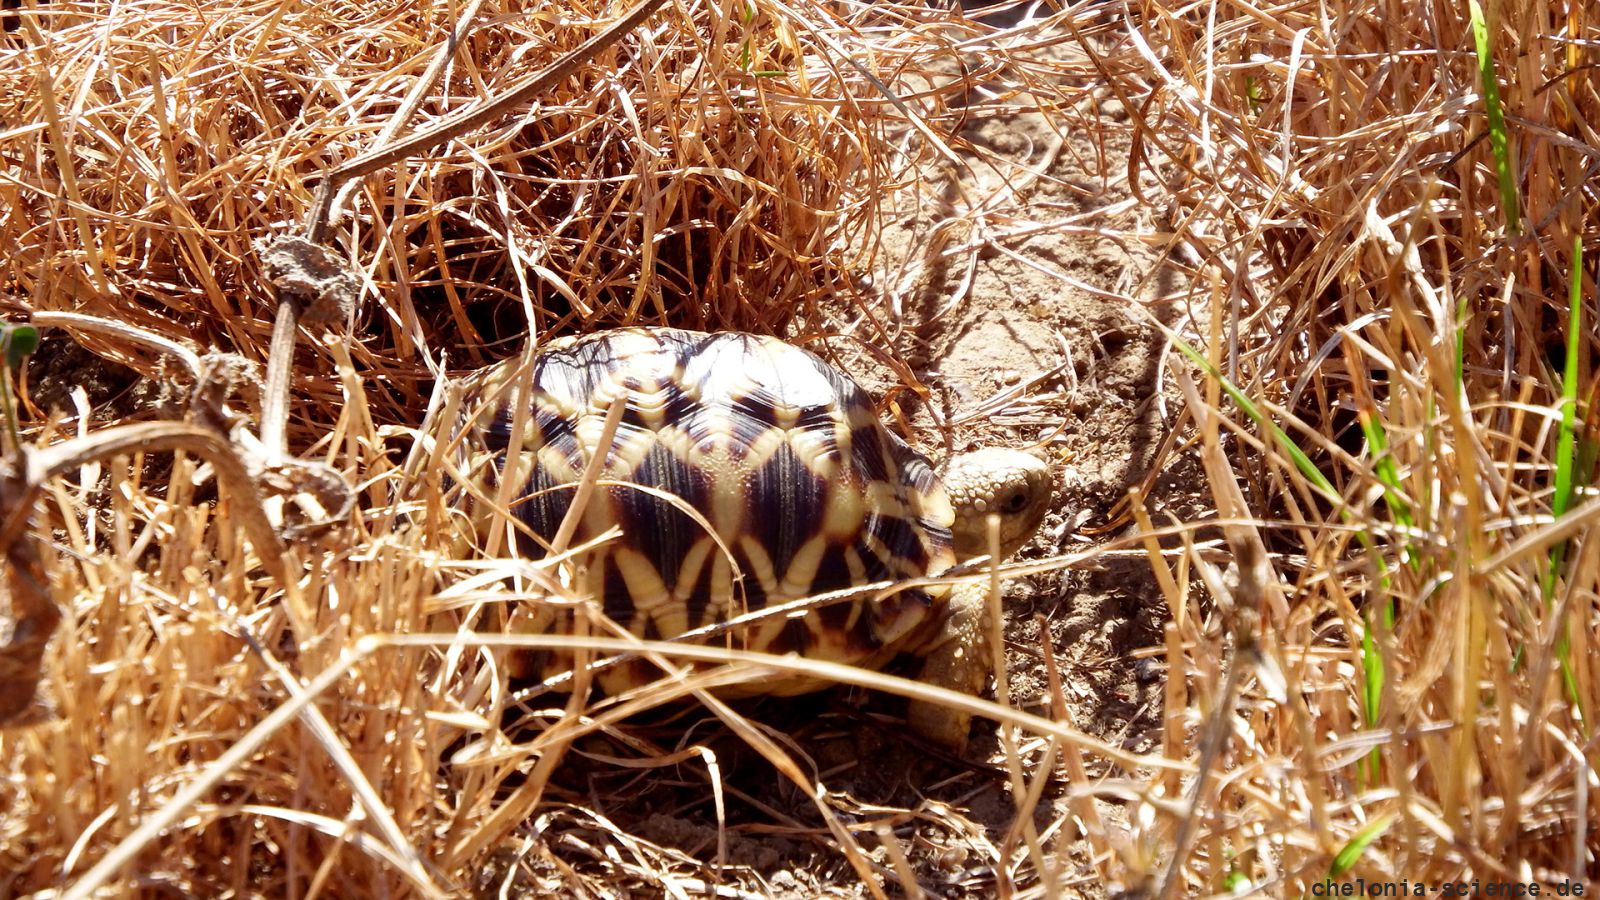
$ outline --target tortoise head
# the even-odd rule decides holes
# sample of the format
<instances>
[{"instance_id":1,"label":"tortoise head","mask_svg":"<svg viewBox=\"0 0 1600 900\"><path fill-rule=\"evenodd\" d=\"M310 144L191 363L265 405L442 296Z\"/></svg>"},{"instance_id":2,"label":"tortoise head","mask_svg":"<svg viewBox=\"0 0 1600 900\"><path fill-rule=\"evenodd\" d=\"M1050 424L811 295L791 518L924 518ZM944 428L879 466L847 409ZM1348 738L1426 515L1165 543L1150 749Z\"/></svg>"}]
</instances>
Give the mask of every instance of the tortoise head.
<instances>
[{"instance_id":1,"label":"tortoise head","mask_svg":"<svg viewBox=\"0 0 1600 900\"><path fill-rule=\"evenodd\" d=\"M998 515L1000 522L1000 551L1002 558L1009 557L1029 541L1039 527L1052 499L1054 480L1046 463L1027 453L1015 450L992 448L954 456L941 474L955 513L953 530L954 552L959 561L989 553L986 521L989 514Z\"/></svg>"}]
</instances>

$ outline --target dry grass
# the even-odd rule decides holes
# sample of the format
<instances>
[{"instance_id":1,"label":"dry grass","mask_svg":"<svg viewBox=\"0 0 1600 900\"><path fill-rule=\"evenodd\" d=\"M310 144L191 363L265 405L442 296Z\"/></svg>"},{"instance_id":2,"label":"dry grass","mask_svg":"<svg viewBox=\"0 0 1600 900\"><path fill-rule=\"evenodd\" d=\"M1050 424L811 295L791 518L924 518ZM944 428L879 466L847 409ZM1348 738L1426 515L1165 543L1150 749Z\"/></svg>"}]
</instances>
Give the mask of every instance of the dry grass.
<instances>
[{"instance_id":1,"label":"dry grass","mask_svg":"<svg viewBox=\"0 0 1600 900\"><path fill-rule=\"evenodd\" d=\"M1100 81L1138 115L1134 171L1160 182L1139 200L1165 213L1174 263L1188 272L1188 315L1169 325L1196 354L1170 361L1184 452L1204 466L1213 514L1190 521L1155 521L1135 496L1135 534L1089 555L1144 545L1173 616L1160 655L1170 671L1160 754L1138 757L1061 724L994 706L1019 815L1008 833L988 835L942 804L888 811L829 794L798 748L703 691L798 662L754 657L587 709L554 701L533 736L505 732L504 645L560 641L455 630L522 595L563 594L550 565L462 559L447 468L437 436L454 400L429 388L428 359L473 365L506 335L640 320L779 331L849 284L875 246L876 204L946 140L946 95L917 91L975 26L934 27L929 12L887 5L847 22L832 6L669 7L527 115L366 180L334 234L371 299L354 343L326 341L301 356L295 444L356 483L361 507L331 530L298 536L286 553L288 584L251 562L232 492L210 505L194 457L111 457L48 482L33 518L48 590L67 617L44 660L56 720L0 734L0 894L86 889L102 876L127 890L348 896L455 893L507 884L573 894L767 892L760 875L730 866L721 828L697 856L656 845L605 819L563 775L575 753L703 783L721 823L732 784L709 746L622 723L628 714L689 694L800 791L815 817L802 823L771 809L771 826L829 847L836 887L849 894L919 893L941 851L907 839L916 824L955 835L978 890L1033 895L1127 887L1172 897L1242 890L1298 896L1330 875L1393 883L1489 880L1550 885L1600 874L1594 716L1600 713L1600 569L1593 494L1594 270L1599 103L1592 74L1600 24L1577 0L1491 7L1484 36L1496 65L1508 167L1501 178L1466 6L1441 2L1179 6L1147 1L1118 12L1090 41L1098 75L1045 62L1042 25L1009 51L975 36L965 50L1036 93L1061 98ZM269 296L249 242L303 216L316 173L367 148L451 25L442 9L413 19L362 6L129 4L109 20L92 8L54 5L0 49L0 239L12 308L86 311L201 345L263 353ZM549 62L593 29L541 7L507 10L466 39L424 113L437 116ZM85 343L154 372L148 346L95 333ZM919 129L851 64L841 48L914 103ZM828 673L879 688L927 693L884 675ZM29 440L50 444L67 425L34 421ZM1230 564L1201 546L1220 533Z\"/></svg>"},{"instance_id":2,"label":"dry grass","mask_svg":"<svg viewBox=\"0 0 1600 900\"><path fill-rule=\"evenodd\" d=\"M1600 692L1592 644L1600 622L1592 527L1594 278L1577 251L1595 244L1596 91L1589 67L1600 25L1581 3L1499 5L1484 28L1506 121L1509 194L1496 172L1495 144L1465 5L1288 3L1181 15L1144 3L1141 32L1160 64L1117 85L1150 112L1146 148L1171 153L1163 180L1176 201L1174 243L1194 265L1195 281L1218 285L1189 338L1272 426L1259 427L1209 379L1198 385L1180 377L1220 517L1253 523L1223 528L1240 570L1234 584L1197 558L1193 564L1217 608L1208 618L1173 588L1175 666L1237 692L1200 690L1193 709L1231 725L1216 748L1200 747L1207 774L1175 891L1216 892L1240 876L1274 894L1300 893L1331 872L1389 882L1579 882L1595 875L1594 717ZM1563 384L1571 384L1577 417L1563 420Z\"/></svg>"},{"instance_id":3,"label":"dry grass","mask_svg":"<svg viewBox=\"0 0 1600 900\"><path fill-rule=\"evenodd\" d=\"M364 280L353 355L385 416L414 422L426 396L429 359L469 367L515 351L525 334L642 322L779 331L823 297L842 293L875 245L875 198L910 169L884 127L902 114L825 42L850 28L819 10L667 5L633 40L603 52L528 109L363 181L343 208L356 218L337 230L336 250ZM441 53L455 24L446 6L415 15L358 4L207 4L203 7L137 3L117 8L49 4L10 36L0 144L14 173L1 186L5 281L37 310L85 309L204 345L264 356L274 301L251 241L299 226L325 169L462 108L545 66L610 21L606 6L505 8L481 14L455 53ZM894 84L925 67L945 40L902 35L878 41L877 77ZM322 376L334 363L324 350L303 363L295 395L319 410L338 404L338 387ZM397 116L404 96L437 58L449 64L413 118ZM939 97L918 104L937 116Z\"/></svg>"}]
</instances>

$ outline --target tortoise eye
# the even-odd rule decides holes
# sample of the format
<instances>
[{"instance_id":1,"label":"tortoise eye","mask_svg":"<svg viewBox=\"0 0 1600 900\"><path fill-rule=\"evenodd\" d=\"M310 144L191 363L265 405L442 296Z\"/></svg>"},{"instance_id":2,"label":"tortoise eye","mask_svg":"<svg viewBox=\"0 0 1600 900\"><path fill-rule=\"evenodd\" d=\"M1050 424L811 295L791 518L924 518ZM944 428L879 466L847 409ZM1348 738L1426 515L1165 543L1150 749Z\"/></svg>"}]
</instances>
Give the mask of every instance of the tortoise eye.
<instances>
[{"instance_id":1,"label":"tortoise eye","mask_svg":"<svg viewBox=\"0 0 1600 900\"><path fill-rule=\"evenodd\" d=\"M1019 490L1004 497L1000 504L1002 512L1009 514L1014 514L1022 511L1027 506L1027 497L1025 493Z\"/></svg>"}]
</instances>

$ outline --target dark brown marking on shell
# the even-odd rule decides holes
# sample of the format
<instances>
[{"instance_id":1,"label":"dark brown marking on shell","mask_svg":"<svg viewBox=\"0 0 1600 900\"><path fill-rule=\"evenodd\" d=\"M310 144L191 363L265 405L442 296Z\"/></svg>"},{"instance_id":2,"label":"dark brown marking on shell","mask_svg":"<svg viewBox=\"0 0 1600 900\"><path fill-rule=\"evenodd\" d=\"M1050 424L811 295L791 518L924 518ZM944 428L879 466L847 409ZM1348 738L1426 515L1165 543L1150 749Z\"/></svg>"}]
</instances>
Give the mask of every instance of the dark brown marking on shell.
<instances>
[{"instance_id":1,"label":"dark brown marking on shell","mask_svg":"<svg viewBox=\"0 0 1600 900\"><path fill-rule=\"evenodd\" d=\"M874 517L863 528L861 536L856 539L855 548L864 568L863 579L866 583L890 579L890 568L883 558L880 550L876 549L865 539L865 535L877 533L874 523L878 517Z\"/></svg>"},{"instance_id":2,"label":"dark brown marking on shell","mask_svg":"<svg viewBox=\"0 0 1600 900\"><path fill-rule=\"evenodd\" d=\"M836 443L833 438L833 433L837 426L834 417L834 411L832 407L819 405L806 407L801 409L792 428L809 431L814 430L828 435L830 449L837 454Z\"/></svg>"},{"instance_id":3,"label":"dark brown marking on shell","mask_svg":"<svg viewBox=\"0 0 1600 900\"><path fill-rule=\"evenodd\" d=\"M852 462L860 478L869 483L884 481L889 477L883 427L874 423L851 429L850 439Z\"/></svg>"},{"instance_id":4,"label":"dark brown marking on shell","mask_svg":"<svg viewBox=\"0 0 1600 900\"><path fill-rule=\"evenodd\" d=\"M644 640L661 640L663 636L660 631L654 618L646 616L639 632L639 637Z\"/></svg>"},{"instance_id":5,"label":"dark brown marking on shell","mask_svg":"<svg viewBox=\"0 0 1600 900\"><path fill-rule=\"evenodd\" d=\"M536 406L533 417L537 436L536 446L549 446L570 458L575 455L577 448L577 440L574 430L574 423L567 418L544 406ZM509 435L509 409L506 414L506 428ZM501 417L496 416L497 424Z\"/></svg>"},{"instance_id":6,"label":"dark brown marking on shell","mask_svg":"<svg viewBox=\"0 0 1600 900\"><path fill-rule=\"evenodd\" d=\"M788 443L780 446L751 479L747 497L747 530L771 558L775 581L782 582L800 546L813 536L817 525L823 518L829 484L810 472ZM815 593L843 585L820 584L814 581L811 588Z\"/></svg>"},{"instance_id":7,"label":"dark brown marking on shell","mask_svg":"<svg viewBox=\"0 0 1600 900\"><path fill-rule=\"evenodd\" d=\"M534 380L537 389L551 396L570 398L588 398L594 395L596 387L610 378L617 365L611 342L607 341L581 341L569 347L547 349L540 354L535 363Z\"/></svg>"},{"instance_id":8,"label":"dark brown marking on shell","mask_svg":"<svg viewBox=\"0 0 1600 900\"><path fill-rule=\"evenodd\" d=\"M666 424L684 428L702 415L702 408L693 396L679 387L669 387L664 406L664 417L662 421Z\"/></svg>"},{"instance_id":9,"label":"dark brown marking on shell","mask_svg":"<svg viewBox=\"0 0 1600 900\"><path fill-rule=\"evenodd\" d=\"M515 502L514 513L532 532L547 542L554 538L570 506L575 492L572 487L556 480L543 465L536 463L530 476ZM519 540L519 547L527 558L541 559L545 554L544 546L522 534Z\"/></svg>"},{"instance_id":10,"label":"dark brown marking on shell","mask_svg":"<svg viewBox=\"0 0 1600 900\"><path fill-rule=\"evenodd\" d=\"M847 467L842 469L836 465L841 458L838 436L838 425L833 419L830 408L824 407L806 409L802 411L793 430L807 432L807 451L816 455L813 465L828 461L834 462L837 479L851 481L850 490L859 490L861 482Z\"/></svg>"},{"instance_id":11,"label":"dark brown marking on shell","mask_svg":"<svg viewBox=\"0 0 1600 900\"><path fill-rule=\"evenodd\" d=\"M619 543L652 567L670 592L667 597L634 596L608 548L589 556L590 581L609 616L638 633L664 637L684 618L691 629L765 607L769 598L739 543L745 536L768 557L778 586L786 580L797 552L822 531L831 491L880 492L893 499L876 509L869 499L859 533L830 534L809 584L801 586L808 595L942 567L951 559L949 531L935 520L945 515L943 490L928 462L878 422L870 399L850 378L801 348L751 335L633 329L553 342L534 361L532 423L522 452L568 460L571 471L581 471L587 455L563 409L596 414L599 398L627 393L618 445L646 457L634 472L621 475L679 495L707 515L712 512L708 472L714 468L730 477L719 486L742 499L748 516L727 536L745 581L733 587L732 609L711 608L713 561L701 566L694 584L675 582L685 575L681 556L703 538L703 528L687 515L634 489L606 487L591 499L594 521L613 517L627 532ZM718 636L713 641L780 653L789 650L851 661L882 660L884 651L919 649L938 624L940 600L920 591L900 591L876 604L863 599L834 603L793 619ZM539 467L512 508L536 532L553 537L574 495L570 486L529 498L553 486L553 476ZM485 483L494 480L510 442L514 391L488 378L506 400L474 429L483 449L501 460L476 470ZM659 678L658 667L640 659L601 677L604 690L615 691ZM672 427L675 451L645 443L640 432L656 423ZM780 421L804 436L803 453L772 439ZM816 455L831 453L836 461L827 480L812 475ZM758 443L767 457L760 466L749 466L749 450ZM840 459L839 428L849 428L849 453ZM569 654L556 654L541 667L559 666ZM895 647L882 647L884 636L895 637ZM573 542L593 536L584 527ZM640 604L653 611L640 622ZM852 576L850 555L860 558Z\"/></svg>"},{"instance_id":12,"label":"dark brown marking on shell","mask_svg":"<svg viewBox=\"0 0 1600 900\"><path fill-rule=\"evenodd\" d=\"M810 592L814 594L847 587L855 582L846 558L847 547L843 545L831 545L823 550Z\"/></svg>"},{"instance_id":13,"label":"dark brown marking on shell","mask_svg":"<svg viewBox=\"0 0 1600 900\"><path fill-rule=\"evenodd\" d=\"M533 450L544 445L554 445L565 453L572 453L579 441L573 435L573 423L538 402L534 402L533 413L534 438L531 443L523 445L523 450ZM483 446L497 455L505 452L510 446L510 430L518 414L512 404L517 397L517 391L509 391L483 428Z\"/></svg>"},{"instance_id":14,"label":"dark brown marking on shell","mask_svg":"<svg viewBox=\"0 0 1600 900\"><path fill-rule=\"evenodd\" d=\"M532 650L514 650L509 658L509 674L516 679L541 679L554 672L556 665L556 656L549 650L536 649Z\"/></svg>"},{"instance_id":15,"label":"dark brown marking on shell","mask_svg":"<svg viewBox=\"0 0 1600 900\"><path fill-rule=\"evenodd\" d=\"M512 422L512 411L508 404L495 411L488 423L482 430L482 440L485 447L496 455L503 454L509 448Z\"/></svg>"},{"instance_id":16,"label":"dark brown marking on shell","mask_svg":"<svg viewBox=\"0 0 1600 900\"><path fill-rule=\"evenodd\" d=\"M730 405L729 412L728 432L733 446L743 449L748 447L769 430L777 426L779 421L778 410L771 397L761 390L755 390L748 395L734 399Z\"/></svg>"},{"instance_id":17,"label":"dark brown marking on shell","mask_svg":"<svg viewBox=\"0 0 1600 900\"><path fill-rule=\"evenodd\" d=\"M655 379L646 380L633 373L624 371L619 374L618 381L627 391L631 398L633 394L640 394L651 395L659 393L663 390L663 385Z\"/></svg>"},{"instance_id":18,"label":"dark brown marking on shell","mask_svg":"<svg viewBox=\"0 0 1600 900\"><path fill-rule=\"evenodd\" d=\"M627 584L613 555L607 555L603 563L604 568L601 597L603 610L606 616L626 628L632 629L637 611Z\"/></svg>"},{"instance_id":19,"label":"dark brown marking on shell","mask_svg":"<svg viewBox=\"0 0 1600 900\"><path fill-rule=\"evenodd\" d=\"M828 604L819 608L815 613L825 633L842 633L847 625L852 611L853 601L843 601Z\"/></svg>"},{"instance_id":20,"label":"dark brown marking on shell","mask_svg":"<svg viewBox=\"0 0 1600 900\"><path fill-rule=\"evenodd\" d=\"M776 654L791 653L805 655L811 647L814 641L813 633L806 626L804 619L798 618L790 618L776 635L766 651Z\"/></svg>"},{"instance_id":21,"label":"dark brown marking on shell","mask_svg":"<svg viewBox=\"0 0 1600 900\"><path fill-rule=\"evenodd\" d=\"M627 400L620 421L622 427L638 430L653 430L653 426L646 420L644 413L647 406L661 406L660 411L653 414L663 417L657 420L668 424L682 422L695 412L696 402L678 386L671 384L660 384L652 380L647 381L633 376L626 376L621 379L621 383L627 390ZM649 404L642 402L647 397L657 402Z\"/></svg>"},{"instance_id":22,"label":"dark brown marking on shell","mask_svg":"<svg viewBox=\"0 0 1600 900\"><path fill-rule=\"evenodd\" d=\"M676 372L682 373L693 359L702 353L706 345L719 339L721 335L673 330L662 332L662 347L674 355Z\"/></svg>"},{"instance_id":23,"label":"dark brown marking on shell","mask_svg":"<svg viewBox=\"0 0 1600 900\"><path fill-rule=\"evenodd\" d=\"M902 641L908 637L919 636L925 640L930 625L935 625L943 617L935 617L932 611L944 601L937 601L922 589L908 589L891 593L872 604L851 634L856 649L868 652L882 646L882 633L893 623L911 622L915 623L909 635L902 636ZM901 644L900 652L916 652L918 646Z\"/></svg>"},{"instance_id":24,"label":"dark brown marking on shell","mask_svg":"<svg viewBox=\"0 0 1600 900\"><path fill-rule=\"evenodd\" d=\"M668 591L674 590L684 554L704 533L702 526L677 506L649 493L623 486L610 488L614 496L617 520L627 541L640 550L656 569ZM680 497L694 510L710 509L709 481L700 469L687 465L663 445L655 443L631 475L632 482Z\"/></svg>"},{"instance_id":25,"label":"dark brown marking on shell","mask_svg":"<svg viewBox=\"0 0 1600 900\"><path fill-rule=\"evenodd\" d=\"M735 615L739 615L746 611L756 611L766 607L768 600L768 595L759 578L754 577L752 570L743 554L736 551L735 555L745 573L743 581L743 608L736 607ZM734 588L734 596L739 599L740 595L737 587Z\"/></svg>"},{"instance_id":26,"label":"dark brown marking on shell","mask_svg":"<svg viewBox=\"0 0 1600 900\"><path fill-rule=\"evenodd\" d=\"M869 518L865 531L876 537L887 557L880 556L866 541L861 544L862 558L866 564L870 581L901 576L894 565L897 560L908 560L917 570L926 571L928 552L917 529L904 519L890 516L875 515Z\"/></svg>"},{"instance_id":27,"label":"dark brown marking on shell","mask_svg":"<svg viewBox=\"0 0 1600 900\"><path fill-rule=\"evenodd\" d=\"M872 615L863 615L847 630L841 629L834 633L838 635L837 640L844 654L851 658L860 658L870 656L883 648L884 643L873 627L874 623Z\"/></svg>"},{"instance_id":28,"label":"dark brown marking on shell","mask_svg":"<svg viewBox=\"0 0 1600 900\"><path fill-rule=\"evenodd\" d=\"M925 495L939 485L939 480L934 470L927 460L896 439L895 442L899 444L898 452L902 480L908 487L906 492L908 496L918 496Z\"/></svg>"}]
</instances>

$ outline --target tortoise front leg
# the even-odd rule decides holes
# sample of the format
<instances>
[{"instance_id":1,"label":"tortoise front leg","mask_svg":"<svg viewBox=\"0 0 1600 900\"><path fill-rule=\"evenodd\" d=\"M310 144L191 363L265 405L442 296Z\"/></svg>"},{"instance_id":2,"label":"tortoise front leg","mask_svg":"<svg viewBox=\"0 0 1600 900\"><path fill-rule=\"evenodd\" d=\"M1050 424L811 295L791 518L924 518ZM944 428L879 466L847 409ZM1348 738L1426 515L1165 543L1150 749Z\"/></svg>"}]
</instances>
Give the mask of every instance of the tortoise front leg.
<instances>
[{"instance_id":1,"label":"tortoise front leg","mask_svg":"<svg viewBox=\"0 0 1600 900\"><path fill-rule=\"evenodd\" d=\"M980 695L987 683L992 666L989 636L987 583L954 585L949 600L949 617L925 654L920 678L923 682L974 696ZM911 700L907 713L908 723L914 732L959 754L965 752L973 715L936 702Z\"/></svg>"}]
</instances>

